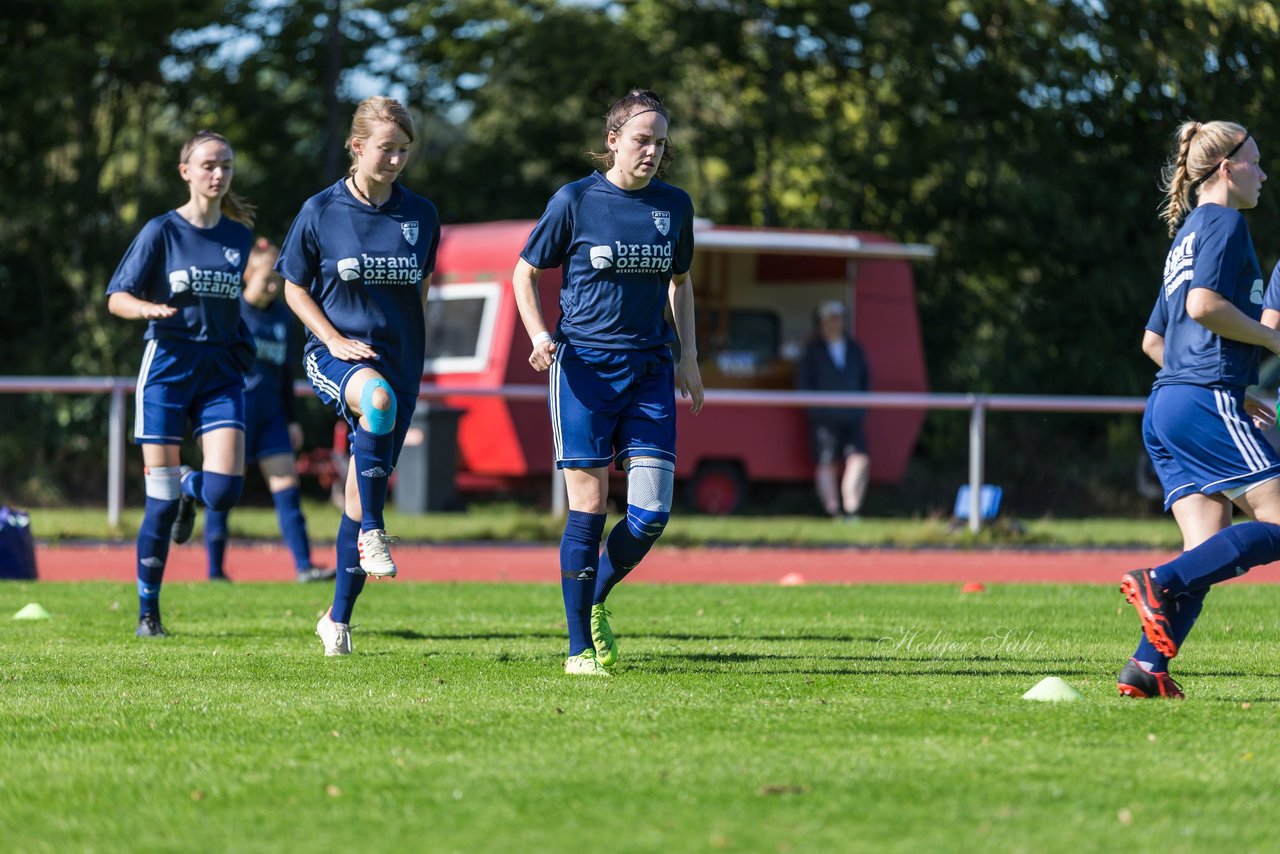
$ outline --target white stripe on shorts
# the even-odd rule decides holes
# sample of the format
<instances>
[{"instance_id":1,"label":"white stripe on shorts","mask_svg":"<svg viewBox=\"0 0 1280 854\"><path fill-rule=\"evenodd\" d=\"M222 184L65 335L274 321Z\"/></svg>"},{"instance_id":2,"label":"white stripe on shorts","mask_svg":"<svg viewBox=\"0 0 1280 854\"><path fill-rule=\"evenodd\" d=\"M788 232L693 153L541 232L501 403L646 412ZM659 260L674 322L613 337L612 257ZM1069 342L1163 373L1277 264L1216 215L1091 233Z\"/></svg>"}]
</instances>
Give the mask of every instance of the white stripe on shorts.
<instances>
[{"instance_id":1,"label":"white stripe on shorts","mask_svg":"<svg viewBox=\"0 0 1280 854\"><path fill-rule=\"evenodd\" d=\"M1250 470L1256 472L1268 467L1267 456L1259 446L1255 437L1248 424L1242 422L1236 413L1234 398L1227 392L1220 389L1214 389L1216 405L1226 427L1242 457Z\"/></svg>"},{"instance_id":2,"label":"white stripe on shorts","mask_svg":"<svg viewBox=\"0 0 1280 854\"><path fill-rule=\"evenodd\" d=\"M141 365L139 371L135 392L135 417L134 434L135 438L152 438L145 435L144 402L146 383L157 346L157 339L147 340Z\"/></svg>"},{"instance_id":3,"label":"white stripe on shorts","mask_svg":"<svg viewBox=\"0 0 1280 854\"><path fill-rule=\"evenodd\" d=\"M308 378L317 389L326 393L335 401L341 401L340 388L319 369L314 352L305 357L305 368Z\"/></svg>"},{"instance_id":4,"label":"white stripe on shorts","mask_svg":"<svg viewBox=\"0 0 1280 854\"><path fill-rule=\"evenodd\" d=\"M562 373L559 360L552 360L549 370L549 404L551 423L553 434L553 447L554 459L559 462L562 458L563 450L562 425L560 420L559 401L559 392Z\"/></svg>"}]
</instances>

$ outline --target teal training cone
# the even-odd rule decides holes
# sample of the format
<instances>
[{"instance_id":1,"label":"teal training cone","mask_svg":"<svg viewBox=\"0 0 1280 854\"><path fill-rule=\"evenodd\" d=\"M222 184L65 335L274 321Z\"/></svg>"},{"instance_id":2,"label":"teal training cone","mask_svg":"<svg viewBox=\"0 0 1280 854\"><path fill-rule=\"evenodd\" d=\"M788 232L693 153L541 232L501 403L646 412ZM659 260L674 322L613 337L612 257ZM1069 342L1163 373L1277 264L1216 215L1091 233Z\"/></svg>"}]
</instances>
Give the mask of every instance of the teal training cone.
<instances>
[{"instance_id":1,"label":"teal training cone","mask_svg":"<svg viewBox=\"0 0 1280 854\"><path fill-rule=\"evenodd\" d=\"M32 602L25 606L13 615L12 619L19 620L35 620L50 619L51 615L46 609L37 603Z\"/></svg>"},{"instance_id":2,"label":"teal training cone","mask_svg":"<svg viewBox=\"0 0 1280 854\"><path fill-rule=\"evenodd\" d=\"M1060 677L1046 677L1025 693L1022 698L1028 700L1056 702L1057 701L1073 701L1082 699L1082 695Z\"/></svg>"}]
</instances>

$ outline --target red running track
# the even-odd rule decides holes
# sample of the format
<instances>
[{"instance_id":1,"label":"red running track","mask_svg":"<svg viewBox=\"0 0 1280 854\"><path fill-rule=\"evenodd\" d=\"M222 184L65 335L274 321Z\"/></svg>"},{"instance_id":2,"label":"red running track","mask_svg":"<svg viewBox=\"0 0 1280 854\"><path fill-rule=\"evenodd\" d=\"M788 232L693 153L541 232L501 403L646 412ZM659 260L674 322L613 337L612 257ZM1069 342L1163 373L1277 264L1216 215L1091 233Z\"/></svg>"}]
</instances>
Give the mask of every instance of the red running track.
<instances>
[{"instance_id":1,"label":"red running track","mask_svg":"<svg viewBox=\"0 0 1280 854\"><path fill-rule=\"evenodd\" d=\"M1176 552L1077 550L915 550L840 548L789 549L768 547L700 548L658 548L653 551L629 581L654 583L855 584L890 583L1085 583L1116 584L1124 571L1164 563ZM450 545L435 546L401 545L393 548L401 581L559 582L557 546ZM135 578L134 545L66 545L37 547L39 577L46 581L108 580L128 583ZM293 579L292 562L285 548L277 545L232 544L227 551L226 572L235 581L285 581ZM200 544L171 548L165 581L198 581L206 576L205 552ZM1258 583L1280 583L1280 572L1260 567L1240 581ZM322 562L329 552L321 547L315 554Z\"/></svg>"}]
</instances>

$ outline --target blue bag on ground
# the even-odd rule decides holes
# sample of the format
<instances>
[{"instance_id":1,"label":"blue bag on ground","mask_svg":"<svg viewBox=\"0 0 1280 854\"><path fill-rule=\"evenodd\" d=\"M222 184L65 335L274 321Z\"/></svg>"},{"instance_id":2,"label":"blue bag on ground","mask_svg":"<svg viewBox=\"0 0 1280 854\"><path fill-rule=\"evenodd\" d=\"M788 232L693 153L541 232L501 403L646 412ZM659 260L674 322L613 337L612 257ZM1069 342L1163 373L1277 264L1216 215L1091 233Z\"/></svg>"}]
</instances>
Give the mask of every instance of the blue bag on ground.
<instances>
[{"instance_id":1,"label":"blue bag on ground","mask_svg":"<svg viewBox=\"0 0 1280 854\"><path fill-rule=\"evenodd\" d=\"M0 579L36 580L37 576L33 535L31 531L29 513L0 505Z\"/></svg>"}]
</instances>

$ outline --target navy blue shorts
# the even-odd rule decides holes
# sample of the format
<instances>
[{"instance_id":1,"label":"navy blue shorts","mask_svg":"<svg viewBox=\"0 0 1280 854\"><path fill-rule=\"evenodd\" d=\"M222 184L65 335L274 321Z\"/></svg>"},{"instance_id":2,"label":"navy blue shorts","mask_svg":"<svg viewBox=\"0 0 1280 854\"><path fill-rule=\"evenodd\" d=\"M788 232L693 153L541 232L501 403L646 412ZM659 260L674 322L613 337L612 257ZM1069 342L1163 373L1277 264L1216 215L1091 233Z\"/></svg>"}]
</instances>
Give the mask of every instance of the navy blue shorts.
<instances>
[{"instance_id":1,"label":"navy blue shorts","mask_svg":"<svg viewBox=\"0 0 1280 854\"><path fill-rule=\"evenodd\" d=\"M855 454L867 454L867 446L863 421L848 421L844 422L813 420L811 424L811 447L815 464L822 465L829 465Z\"/></svg>"},{"instance_id":2,"label":"navy blue shorts","mask_svg":"<svg viewBox=\"0 0 1280 854\"><path fill-rule=\"evenodd\" d=\"M245 394L245 463L254 463L270 457L285 454L292 456L294 452L290 439L288 429L289 422L279 396L250 392Z\"/></svg>"},{"instance_id":3,"label":"navy blue shorts","mask_svg":"<svg viewBox=\"0 0 1280 854\"><path fill-rule=\"evenodd\" d=\"M181 444L189 419L193 426L193 435L197 437L210 430L225 428L244 430L243 368L234 349L228 345L173 339L152 339L147 342L139 372L135 396L134 441L139 444Z\"/></svg>"},{"instance_id":4,"label":"navy blue shorts","mask_svg":"<svg viewBox=\"0 0 1280 854\"><path fill-rule=\"evenodd\" d=\"M557 468L599 468L614 463L621 469L630 457L656 457L674 462L676 434L675 401L675 369L672 353L666 346L643 351L590 348L560 342L550 369L549 403Z\"/></svg>"},{"instance_id":5,"label":"navy blue shorts","mask_svg":"<svg viewBox=\"0 0 1280 854\"><path fill-rule=\"evenodd\" d=\"M1144 441L1165 494L1164 509L1169 509L1175 501L1195 491L1208 495L1226 492L1280 476L1280 457L1253 423L1243 407L1244 390L1178 384L1161 386L1154 389L1148 401L1143 420Z\"/></svg>"},{"instance_id":6,"label":"navy blue shorts","mask_svg":"<svg viewBox=\"0 0 1280 854\"><path fill-rule=\"evenodd\" d=\"M345 392L348 381L361 369L368 368L383 375L376 364L344 361L336 358L325 349L321 348L308 353L304 359L304 367L308 378L321 401L332 406L337 414L347 422L353 432L357 429L358 417L348 411L345 401ZM404 443L417 402L417 386L410 391L392 388L396 401L396 421L393 430L393 448L392 465L395 465Z\"/></svg>"}]
</instances>

